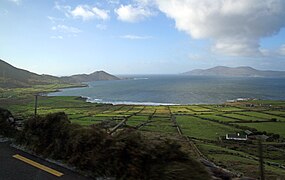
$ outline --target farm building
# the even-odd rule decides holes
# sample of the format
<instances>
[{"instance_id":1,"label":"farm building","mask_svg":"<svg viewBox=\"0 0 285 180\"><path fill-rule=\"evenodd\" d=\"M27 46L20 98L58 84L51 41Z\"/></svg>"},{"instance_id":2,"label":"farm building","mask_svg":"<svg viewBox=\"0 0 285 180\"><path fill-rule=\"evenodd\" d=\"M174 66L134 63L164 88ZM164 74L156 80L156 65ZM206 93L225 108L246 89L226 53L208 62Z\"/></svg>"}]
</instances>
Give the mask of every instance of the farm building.
<instances>
[{"instance_id":1,"label":"farm building","mask_svg":"<svg viewBox=\"0 0 285 180\"><path fill-rule=\"evenodd\" d=\"M243 141L247 140L247 135L241 134L242 133L238 133L234 134L226 134L226 139L229 140L238 140Z\"/></svg>"}]
</instances>

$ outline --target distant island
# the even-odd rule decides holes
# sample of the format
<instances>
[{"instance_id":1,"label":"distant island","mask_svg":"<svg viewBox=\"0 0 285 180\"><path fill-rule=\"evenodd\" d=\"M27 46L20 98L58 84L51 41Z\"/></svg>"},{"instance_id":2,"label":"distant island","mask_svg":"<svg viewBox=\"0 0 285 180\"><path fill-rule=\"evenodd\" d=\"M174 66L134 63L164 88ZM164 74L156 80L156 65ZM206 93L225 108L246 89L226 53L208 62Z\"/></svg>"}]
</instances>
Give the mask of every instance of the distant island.
<instances>
[{"instance_id":1,"label":"distant island","mask_svg":"<svg viewBox=\"0 0 285 180\"><path fill-rule=\"evenodd\" d=\"M217 66L212 68L206 69L197 69L183 73L181 74L184 75L203 76L220 76L239 77L285 77L285 71L269 71L271 70L264 71L255 69L251 67L246 66L236 67Z\"/></svg>"},{"instance_id":2,"label":"distant island","mask_svg":"<svg viewBox=\"0 0 285 180\"><path fill-rule=\"evenodd\" d=\"M15 67L4 61L0 59L0 87L5 88L29 87L33 85L39 85L61 83L65 84L66 83L78 83L94 81L109 80L119 80L120 78L110 74L103 71L97 71L93 73L89 74L81 74L69 76L59 77L48 75L41 75L21 69Z\"/></svg>"}]
</instances>

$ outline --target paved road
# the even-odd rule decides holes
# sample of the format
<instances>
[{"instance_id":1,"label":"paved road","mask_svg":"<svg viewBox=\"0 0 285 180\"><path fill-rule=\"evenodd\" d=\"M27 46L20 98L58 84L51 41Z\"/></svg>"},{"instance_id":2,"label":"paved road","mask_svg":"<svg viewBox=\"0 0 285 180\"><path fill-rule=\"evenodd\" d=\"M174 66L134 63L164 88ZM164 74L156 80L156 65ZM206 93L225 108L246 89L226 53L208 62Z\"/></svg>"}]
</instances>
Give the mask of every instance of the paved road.
<instances>
[{"instance_id":1,"label":"paved road","mask_svg":"<svg viewBox=\"0 0 285 180\"><path fill-rule=\"evenodd\" d=\"M55 180L53 179L60 180L87 180L90 178L87 178L57 165L53 164L21 151L14 148L10 147L9 142L1 143L0 141L0 180ZM17 154L24 157L48 167L60 172L64 174L63 176L59 177L39 169L28 164L20 160L13 157L13 156Z\"/></svg>"}]
</instances>

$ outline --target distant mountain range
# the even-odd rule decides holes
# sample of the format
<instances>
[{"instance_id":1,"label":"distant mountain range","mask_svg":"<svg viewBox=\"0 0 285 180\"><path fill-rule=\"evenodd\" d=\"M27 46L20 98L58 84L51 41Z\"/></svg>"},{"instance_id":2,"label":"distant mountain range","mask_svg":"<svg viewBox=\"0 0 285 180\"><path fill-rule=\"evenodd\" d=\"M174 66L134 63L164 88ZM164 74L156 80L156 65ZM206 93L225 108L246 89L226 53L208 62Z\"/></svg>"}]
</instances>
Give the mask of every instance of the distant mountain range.
<instances>
[{"instance_id":1,"label":"distant mountain range","mask_svg":"<svg viewBox=\"0 0 285 180\"><path fill-rule=\"evenodd\" d=\"M205 76L219 76L238 77L285 77L285 71L267 71L257 70L251 67L244 66L240 67L233 67L235 68L229 67L221 66L217 66L209 69L197 69L187 72L181 74L186 75Z\"/></svg>"},{"instance_id":2,"label":"distant mountain range","mask_svg":"<svg viewBox=\"0 0 285 180\"><path fill-rule=\"evenodd\" d=\"M93 73L89 74L80 74L71 76L59 77L48 75L41 75L21 69L15 67L0 59L0 87L5 88L25 87L29 87L33 85L45 84L62 83L78 83L94 81L107 80L119 80L119 78L113 75L107 73L103 71L97 71Z\"/></svg>"}]
</instances>

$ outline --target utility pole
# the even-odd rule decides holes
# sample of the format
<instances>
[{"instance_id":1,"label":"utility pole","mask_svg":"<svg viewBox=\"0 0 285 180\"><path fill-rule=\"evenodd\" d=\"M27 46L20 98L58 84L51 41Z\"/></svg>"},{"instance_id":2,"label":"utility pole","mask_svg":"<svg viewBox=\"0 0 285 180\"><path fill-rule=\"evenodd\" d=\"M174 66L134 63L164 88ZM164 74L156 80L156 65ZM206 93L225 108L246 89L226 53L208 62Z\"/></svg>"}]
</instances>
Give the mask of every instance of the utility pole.
<instances>
[{"instance_id":1,"label":"utility pole","mask_svg":"<svg viewBox=\"0 0 285 180\"><path fill-rule=\"evenodd\" d=\"M35 97L35 110L34 108L35 117L37 115L37 111L38 99L38 94L36 94Z\"/></svg>"},{"instance_id":2,"label":"utility pole","mask_svg":"<svg viewBox=\"0 0 285 180\"><path fill-rule=\"evenodd\" d=\"M263 153L261 139L259 139L258 142L259 158L259 162L260 176L260 180L265 180L264 170L263 159Z\"/></svg>"}]
</instances>

